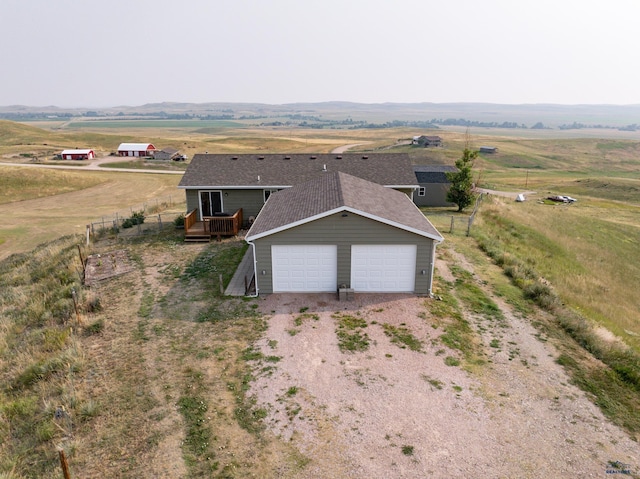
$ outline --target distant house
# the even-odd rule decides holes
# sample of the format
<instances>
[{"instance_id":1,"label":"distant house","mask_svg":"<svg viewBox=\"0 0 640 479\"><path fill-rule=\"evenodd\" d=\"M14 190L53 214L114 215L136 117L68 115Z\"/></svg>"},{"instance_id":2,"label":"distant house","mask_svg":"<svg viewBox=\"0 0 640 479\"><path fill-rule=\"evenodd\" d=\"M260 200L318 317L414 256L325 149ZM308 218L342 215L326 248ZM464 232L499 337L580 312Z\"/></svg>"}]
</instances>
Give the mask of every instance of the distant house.
<instances>
[{"instance_id":1,"label":"distant house","mask_svg":"<svg viewBox=\"0 0 640 479\"><path fill-rule=\"evenodd\" d=\"M414 203L418 206L450 206L453 204L448 202L446 197L450 187L450 182L445 173L458 171L454 166L444 165L435 165L417 166L416 164L413 168L419 188L413 195Z\"/></svg>"},{"instance_id":2,"label":"distant house","mask_svg":"<svg viewBox=\"0 0 640 479\"><path fill-rule=\"evenodd\" d=\"M181 155L177 149L169 148L165 148L161 150L155 150L150 153L152 157L157 160L163 160L167 161L169 160L178 161L182 161L185 159L184 155Z\"/></svg>"},{"instance_id":3,"label":"distant house","mask_svg":"<svg viewBox=\"0 0 640 479\"><path fill-rule=\"evenodd\" d=\"M425 148L430 147L442 147L442 141L441 137L437 136L427 136L423 135L421 136L416 136L412 138L412 144L425 147Z\"/></svg>"},{"instance_id":4,"label":"distant house","mask_svg":"<svg viewBox=\"0 0 640 479\"><path fill-rule=\"evenodd\" d=\"M492 154L496 153L498 149L497 147L487 146L482 146L479 148L479 152L482 153L488 154Z\"/></svg>"},{"instance_id":5,"label":"distant house","mask_svg":"<svg viewBox=\"0 0 640 479\"><path fill-rule=\"evenodd\" d=\"M123 143L119 145L117 152L119 156L126 157L143 157L152 156L152 152L157 149L152 144L148 143Z\"/></svg>"},{"instance_id":6,"label":"distant house","mask_svg":"<svg viewBox=\"0 0 640 479\"><path fill-rule=\"evenodd\" d=\"M61 155L62 159L67 160L84 160L91 159L95 158L95 154L94 150L90 149L68 149L62 151Z\"/></svg>"},{"instance_id":7,"label":"distant house","mask_svg":"<svg viewBox=\"0 0 640 479\"><path fill-rule=\"evenodd\" d=\"M310 180L273 194L266 203L245 237L254 252L255 283L257 294L289 292L335 292L342 287L350 288L356 293L410 293L427 295L431 293L436 247L444 238L404 193L334 170L314 175Z\"/></svg>"}]
</instances>

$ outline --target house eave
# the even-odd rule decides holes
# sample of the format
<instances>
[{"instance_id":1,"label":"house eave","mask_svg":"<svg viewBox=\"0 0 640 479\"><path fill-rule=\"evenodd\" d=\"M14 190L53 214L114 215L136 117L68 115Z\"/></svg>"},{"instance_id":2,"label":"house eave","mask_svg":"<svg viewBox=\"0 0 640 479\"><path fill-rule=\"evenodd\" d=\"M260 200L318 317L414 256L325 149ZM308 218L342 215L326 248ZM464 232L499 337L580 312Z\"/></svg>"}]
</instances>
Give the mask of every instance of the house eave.
<instances>
[{"instance_id":1,"label":"house eave","mask_svg":"<svg viewBox=\"0 0 640 479\"><path fill-rule=\"evenodd\" d=\"M269 184L257 185L253 184L254 185L183 185L178 185L179 189L207 190L214 189L228 189L230 190L235 189L239 190L254 189L258 190L263 189L281 189L290 188L294 185L279 185ZM417 189L419 185L382 185L388 188L397 189Z\"/></svg>"},{"instance_id":2,"label":"house eave","mask_svg":"<svg viewBox=\"0 0 640 479\"><path fill-rule=\"evenodd\" d=\"M178 185L178 189L203 190L220 190L224 189L231 190L244 190L251 189L255 190L272 189L282 189L289 188L293 185L270 185L266 184L264 185L233 185L211 186L206 186L202 185L198 186L184 185Z\"/></svg>"}]
</instances>

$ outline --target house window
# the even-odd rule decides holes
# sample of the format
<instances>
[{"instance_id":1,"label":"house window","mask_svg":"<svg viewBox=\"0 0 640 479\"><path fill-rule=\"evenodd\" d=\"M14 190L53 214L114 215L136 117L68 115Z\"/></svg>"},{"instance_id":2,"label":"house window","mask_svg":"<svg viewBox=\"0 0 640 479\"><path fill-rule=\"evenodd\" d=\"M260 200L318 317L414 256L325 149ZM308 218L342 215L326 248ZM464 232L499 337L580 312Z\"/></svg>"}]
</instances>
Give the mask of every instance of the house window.
<instances>
[{"instance_id":1,"label":"house window","mask_svg":"<svg viewBox=\"0 0 640 479\"><path fill-rule=\"evenodd\" d=\"M276 192L280 190L276 189L265 189L264 191L263 189L264 197L264 202L266 202L271 194Z\"/></svg>"},{"instance_id":2,"label":"house window","mask_svg":"<svg viewBox=\"0 0 640 479\"><path fill-rule=\"evenodd\" d=\"M418 196L425 196L426 192L426 187L419 187L418 190Z\"/></svg>"}]
</instances>

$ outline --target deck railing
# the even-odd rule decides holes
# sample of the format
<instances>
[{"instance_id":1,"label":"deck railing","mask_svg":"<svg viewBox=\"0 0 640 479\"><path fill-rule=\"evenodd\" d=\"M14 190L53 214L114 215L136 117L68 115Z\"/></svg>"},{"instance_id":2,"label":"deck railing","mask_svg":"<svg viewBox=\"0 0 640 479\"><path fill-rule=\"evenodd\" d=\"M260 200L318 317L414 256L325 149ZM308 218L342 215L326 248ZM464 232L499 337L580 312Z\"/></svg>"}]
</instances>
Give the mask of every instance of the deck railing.
<instances>
[{"instance_id":1,"label":"deck railing","mask_svg":"<svg viewBox=\"0 0 640 479\"><path fill-rule=\"evenodd\" d=\"M202 218L205 224L205 231L209 232L212 236L230 236L237 235L242 226L243 218L243 210L241 208L232 215L228 216L207 216Z\"/></svg>"},{"instance_id":2,"label":"deck railing","mask_svg":"<svg viewBox=\"0 0 640 479\"><path fill-rule=\"evenodd\" d=\"M184 221L184 225L185 231L189 231L190 228L194 226L197 221L197 209L194 209L186 215Z\"/></svg>"},{"instance_id":3,"label":"deck railing","mask_svg":"<svg viewBox=\"0 0 640 479\"><path fill-rule=\"evenodd\" d=\"M213 237L230 236L234 236L238 234L242 228L243 224L243 210L239 209L232 215L206 216L202 218L202 221L197 220L197 210L194 210L185 216L185 239L192 241L207 240Z\"/></svg>"}]
</instances>

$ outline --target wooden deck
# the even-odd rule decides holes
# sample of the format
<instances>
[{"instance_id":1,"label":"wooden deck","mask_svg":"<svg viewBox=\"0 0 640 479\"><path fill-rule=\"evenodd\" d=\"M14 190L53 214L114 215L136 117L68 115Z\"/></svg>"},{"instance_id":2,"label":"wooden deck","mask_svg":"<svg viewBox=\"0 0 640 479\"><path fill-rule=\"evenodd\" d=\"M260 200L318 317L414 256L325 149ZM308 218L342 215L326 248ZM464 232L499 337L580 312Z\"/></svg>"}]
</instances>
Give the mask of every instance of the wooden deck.
<instances>
[{"instance_id":1,"label":"wooden deck","mask_svg":"<svg viewBox=\"0 0 640 479\"><path fill-rule=\"evenodd\" d=\"M194 209L185 216L185 241L209 241L214 237L219 239L223 236L236 236L241 229L243 222L243 214L242 209L237 210L233 215L203 217L202 221L198 220L197 210Z\"/></svg>"}]
</instances>

